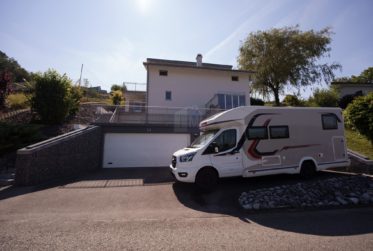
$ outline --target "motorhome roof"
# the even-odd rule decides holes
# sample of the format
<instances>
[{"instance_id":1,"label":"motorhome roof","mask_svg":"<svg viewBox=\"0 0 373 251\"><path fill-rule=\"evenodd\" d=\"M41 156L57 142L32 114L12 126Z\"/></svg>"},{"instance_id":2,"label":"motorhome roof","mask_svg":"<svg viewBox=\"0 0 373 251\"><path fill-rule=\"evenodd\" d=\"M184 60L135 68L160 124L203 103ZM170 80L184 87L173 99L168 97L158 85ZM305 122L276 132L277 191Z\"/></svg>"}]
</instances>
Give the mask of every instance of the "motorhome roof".
<instances>
[{"instance_id":1,"label":"motorhome roof","mask_svg":"<svg viewBox=\"0 0 373 251\"><path fill-rule=\"evenodd\" d=\"M242 120L244 119L251 113L258 110L293 110L297 109L302 110L340 110L340 108L324 107L278 107L256 106L242 106L240 107L234 108L214 115L200 122L200 128L216 124L238 120Z\"/></svg>"}]
</instances>

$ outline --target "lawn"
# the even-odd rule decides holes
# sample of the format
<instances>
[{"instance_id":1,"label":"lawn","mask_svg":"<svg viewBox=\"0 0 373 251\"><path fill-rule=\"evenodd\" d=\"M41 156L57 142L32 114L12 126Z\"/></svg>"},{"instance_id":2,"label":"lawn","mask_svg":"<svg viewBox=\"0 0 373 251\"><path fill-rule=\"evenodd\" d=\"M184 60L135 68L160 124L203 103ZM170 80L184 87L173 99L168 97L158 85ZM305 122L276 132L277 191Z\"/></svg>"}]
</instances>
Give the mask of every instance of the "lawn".
<instances>
[{"instance_id":1,"label":"lawn","mask_svg":"<svg viewBox=\"0 0 373 251\"><path fill-rule=\"evenodd\" d=\"M365 137L354 131L349 129L346 129L345 134L347 142L347 147L353 151L357 152L364 155L373 160L373 147L370 143Z\"/></svg>"}]
</instances>

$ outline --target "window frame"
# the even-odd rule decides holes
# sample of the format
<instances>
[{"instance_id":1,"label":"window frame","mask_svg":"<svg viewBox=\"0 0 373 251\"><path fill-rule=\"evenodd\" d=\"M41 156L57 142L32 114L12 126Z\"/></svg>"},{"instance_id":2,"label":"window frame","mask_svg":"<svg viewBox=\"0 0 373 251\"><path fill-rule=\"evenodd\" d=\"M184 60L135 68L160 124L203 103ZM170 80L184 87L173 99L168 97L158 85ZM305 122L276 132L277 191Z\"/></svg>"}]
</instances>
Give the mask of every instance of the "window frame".
<instances>
[{"instance_id":1,"label":"window frame","mask_svg":"<svg viewBox=\"0 0 373 251\"><path fill-rule=\"evenodd\" d=\"M165 90L165 100L168 101L172 101L172 91L167 90L166 92ZM169 93L169 99L168 97L167 93L168 95Z\"/></svg>"},{"instance_id":2,"label":"window frame","mask_svg":"<svg viewBox=\"0 0 373 251\"><path fill-rule=\"evenodd\" d=\"M269 126L269 131L270 139L286 139L290 137L289 130L289 126L285 125L276 125L274 126ZM273 137L272 132L272 128L286 128L286 132L285 130L286 133L284 137L280 136L282 137Z\"/></svg>"},{"instance_id":3,"label":"window frame","mask_svg":"<svg viewBox=\"0 0 373 251\"><path fill-rule=\"evenodd\" d=\"M239 80L239 76L231 76L231 81L233 81L238 82Z\"/></svg>"},{"instance_id":4,"label":"window frame","mask_svg":"<svg viewBox=\"0 0 373 251\"><path fill-rule=\"evenodd\" d=\"M245 132L245 135L248 140L267 140L268 138L268 130L266 126L250 126L252 127L248 127ZM265 136L264 138L260 137L248 137L250 136L249 134L249 130L251 129L264 129L265 131Z\"/></svg>"},{"instance_id":5,"label":"window frame","mask_svg":"<svg viewBox=\"0 0 373 251\"><path fill-rule=\"evenodd\" d=\"M338 119L337 115L333 114L322 114L321 117L322 126L323 130L337 130L338 128ZM335 119L335 127L327 127L325 123L324 122L324 118L326 117L331 117Z\"/></svg>"},{"instance_id":6,"label":"window frame","mask_svg":"<svg viewBox=\"0 0 373 251\"><path fill-rule=\"evenodd\" d=\"M168 70L159 70L159 76L168 76Z\"/></svg>"}]
</instances>

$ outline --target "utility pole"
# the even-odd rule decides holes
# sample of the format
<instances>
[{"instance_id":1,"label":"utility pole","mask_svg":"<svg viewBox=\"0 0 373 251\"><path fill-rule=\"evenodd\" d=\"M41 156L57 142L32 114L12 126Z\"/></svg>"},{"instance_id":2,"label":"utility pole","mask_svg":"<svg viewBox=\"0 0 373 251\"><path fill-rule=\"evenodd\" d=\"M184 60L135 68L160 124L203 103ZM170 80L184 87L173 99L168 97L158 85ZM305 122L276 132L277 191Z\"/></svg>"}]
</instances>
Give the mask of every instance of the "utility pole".
<instances>
[{"instance_id":1,"label":"utility pole","mask_svg":"<svg viewBox=\"0 0 373 251\"><path fill-rule=\"evenodd\" d=\"M79 81L79 88L81 85L82 76L83 68L83 63L81 66L81 69Z\"/></svg>"}]
</instances>

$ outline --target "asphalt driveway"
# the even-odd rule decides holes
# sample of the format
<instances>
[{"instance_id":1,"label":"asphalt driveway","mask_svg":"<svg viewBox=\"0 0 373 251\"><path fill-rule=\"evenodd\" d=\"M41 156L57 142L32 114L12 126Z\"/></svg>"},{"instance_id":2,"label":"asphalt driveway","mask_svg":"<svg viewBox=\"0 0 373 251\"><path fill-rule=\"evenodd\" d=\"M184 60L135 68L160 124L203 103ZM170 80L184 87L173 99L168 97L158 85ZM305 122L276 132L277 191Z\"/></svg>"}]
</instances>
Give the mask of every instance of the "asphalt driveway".
<instances>
[{"instance_id":1,"label":"asphalt driveway","mask_svg":"<svg viewBox=\"0 0 373 251\"><path fill-rule=\"evenodd\" d=\"M286 250L291 249L312 250L316 249L339 250L369 250L373 248L373 208L364 208L310 211L273 211L264 213L248 214L242 211L238 206L237 200L239 193L249 189L300 181L294 176L278 176L248 179L231 179L222 181L215 193L201 194L192 185L175 183L166 174L166 169L157 170L165 173L158 176L154 169L145 173L137 172L128 173L118 170L106 170L77 179L40 187L2 188L0 192L0 250L22 250L26 249L41 250L67 250L76 249L109 250L142 249L161 250L180 249L184 250L209 249L225 250L230 249L262 249ZM317 178L325 178L332 174L325 173Z\"/></svg>"}]
</instances>

